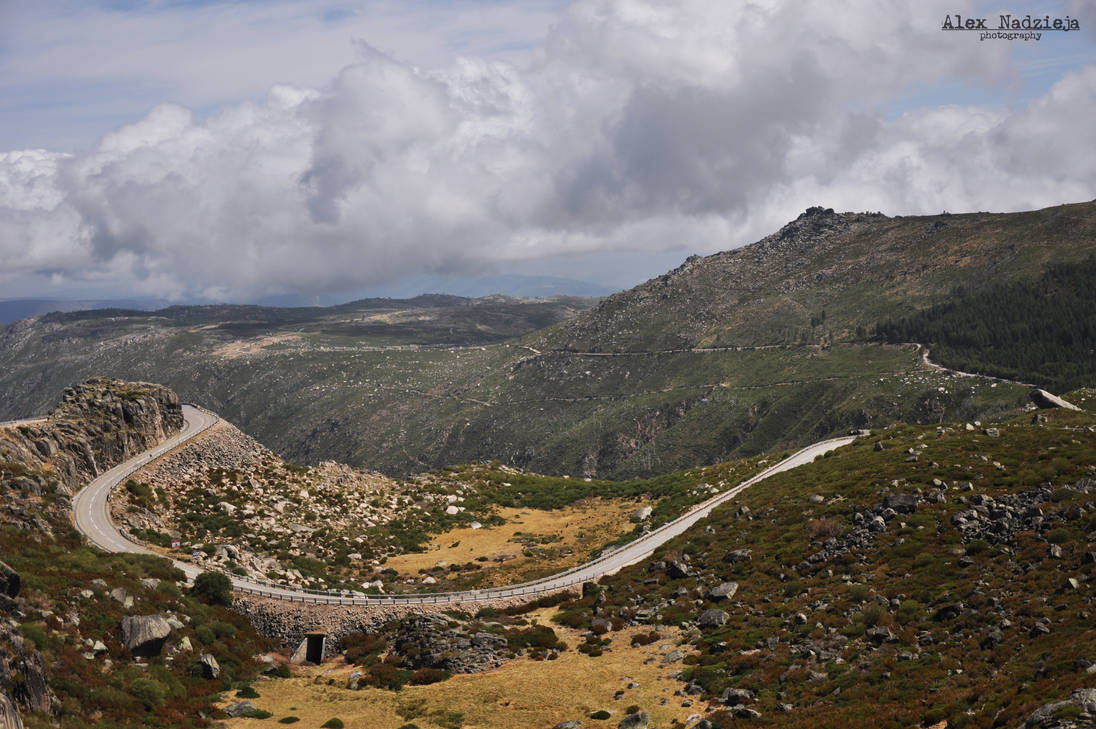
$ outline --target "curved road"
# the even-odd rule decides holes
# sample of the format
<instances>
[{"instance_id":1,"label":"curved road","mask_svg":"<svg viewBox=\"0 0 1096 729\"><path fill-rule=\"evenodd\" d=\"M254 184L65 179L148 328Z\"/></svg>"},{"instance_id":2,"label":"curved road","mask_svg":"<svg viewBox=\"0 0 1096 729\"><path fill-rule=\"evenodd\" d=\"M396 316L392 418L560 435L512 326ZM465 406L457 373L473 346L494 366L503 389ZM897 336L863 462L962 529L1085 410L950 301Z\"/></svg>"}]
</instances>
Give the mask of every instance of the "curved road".
<instances>
[{"instance_id":1,"label":"curved road","mask_svg":"<svg viewBox=\"0 0 1096 729\"><path fill-rule=\"evenodd\" d=\"M771 475L808 463L819 455L852 442L856 435L823 441L810 445L762 472L698 505L682 516L619 548L592 561L562 573L516 585L463 592L414 595L367 595L360 593L325 592L290 588L260 580L229 575L236 590L288 601L356 605L425 604L485 601L500 598L540 594L602 577L643 559L664 543L679 535L710 514L715 507L733 498L746 489ZM130 541L120 533L109 516L108 501L111 491L142 467L209 428L220 419L212 413L189 405L183 405L185 424L180 432L153 448L132 458L102 474L78 492L72 500L76 526L93 543L106 551L159 554L143 546ZM192 564L173 559L174 564L191 580L204 570Z\"/></svg>"}]
</instances>

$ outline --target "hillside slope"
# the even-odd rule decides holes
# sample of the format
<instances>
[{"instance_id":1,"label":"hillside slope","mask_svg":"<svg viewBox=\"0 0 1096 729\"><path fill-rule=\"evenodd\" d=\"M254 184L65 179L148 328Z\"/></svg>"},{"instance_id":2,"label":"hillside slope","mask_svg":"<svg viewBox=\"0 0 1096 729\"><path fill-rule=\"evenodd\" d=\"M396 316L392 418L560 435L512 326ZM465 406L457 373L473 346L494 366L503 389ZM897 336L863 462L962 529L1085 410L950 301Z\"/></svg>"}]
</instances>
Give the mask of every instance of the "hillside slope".
<instances>
[{"instance_id":1,"label":"hillside slope","mask_svg":"<svg viewBox=\"0 0 1096 729\"><path fill-rule=\"evenodd\" d=\"M71 495L90 478L157 443L180 428L182 420L177 395L158 385L97 380L67 389L63 400L46 422L0 428L0 618L0 726L33 729L48 727L206 727L218 693L251 682L261 667L251 658L268 647L242 617L187 592L184 575L166 560L138 555L107 555L89 546L71 524Z\"/></svg>"},{"instance_id":2,"label":"hillside slope","mask_svg":"<svg viewBox=\"0 0 1096 729\"><path fill-rule=\"evenodd\" d=\"M284 310L277 320L206 308L166 322L122 313L87 313L20 322L0 332L0 401L16 416L50 401L65 383L96 374L163 381L186 398L208 406L290 459L307 462L335 460L397 476L463 461L494 459L538 472L608 478L641 477L812 442L854 427L986 417L1024 402L1025 389L980 379L954 379L924 366L916 349L870 341L875 324L948 300L958 285L977 292L982 286L1040 277L1046 264L1078 262L1096 250L1096 202L1023 213L892 217L811 209L770 237L747 247L698 259L579 313L580 306L557 302L551 326L532 333L536 310L508 303L412 306L357 315L362 321L307 321L311 310ZM446 323L458 308L463 312L452 336Z\"/></svg>"}]
</instances>

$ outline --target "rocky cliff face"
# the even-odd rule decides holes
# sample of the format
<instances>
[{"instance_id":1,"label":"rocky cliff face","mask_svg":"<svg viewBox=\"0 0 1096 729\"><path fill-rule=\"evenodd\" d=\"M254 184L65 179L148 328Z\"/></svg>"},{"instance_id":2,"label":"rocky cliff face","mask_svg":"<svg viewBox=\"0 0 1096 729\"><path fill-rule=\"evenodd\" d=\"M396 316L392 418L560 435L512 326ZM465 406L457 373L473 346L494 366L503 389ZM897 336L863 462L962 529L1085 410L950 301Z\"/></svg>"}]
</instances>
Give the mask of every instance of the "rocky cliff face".
<instances>
[{"instance_id":1,"label":"rocky cliff face","mask_svg":"<svg viewBox=\"0 0 1096 729\"><path fill-rule=\"evenodd\" d=\"M58 538L54 531L69 522L70 496L81 486L105 470L156 443L181 428L183 421L179 397L160 385L95 379L66 389L62 401L46 419L0 428L0 525L26 531L26 542L40 543ZM0 562L0 729L22 729L21 712L52 713L58 701L48 686L43 658L34 642L12 627L26 621L35 608L26 604L21 592L22 579L17 571Z\"/></svg>"},{"instance_id":2,"label":"rocky cliff face","mask_svg":"<svg viewBox=\"0 0 1096 729\"><path fill-rule=\"evenodd\" d=\"M96 378L66 389L61 402L46 418L0 429L0 485L9 497L0 513L0 522L48 532L49 527L36 505L59 514L69 509L68 497L88 481L111 467L153 445L181 428L183 420L179 398L174 392L160 385Z\"/></svg>"}]
</instances>

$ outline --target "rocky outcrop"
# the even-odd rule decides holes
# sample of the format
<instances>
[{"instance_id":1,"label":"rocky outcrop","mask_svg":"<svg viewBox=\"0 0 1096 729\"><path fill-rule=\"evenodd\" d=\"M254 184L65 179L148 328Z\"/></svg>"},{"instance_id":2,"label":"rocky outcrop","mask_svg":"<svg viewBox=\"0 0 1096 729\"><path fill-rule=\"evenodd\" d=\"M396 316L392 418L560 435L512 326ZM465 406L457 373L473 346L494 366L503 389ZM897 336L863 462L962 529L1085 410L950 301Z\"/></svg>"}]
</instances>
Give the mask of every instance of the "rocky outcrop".
<instances>
[{"instance_id":1,"label":"rocky outcrop","mask_svg":"<svg viewBox=\"0 0 1096 729\"><path fill-rule=\"evenodd\" d=\"M14 598L18 595L21 585L21 579L18 573L5 563L0 560L0 594L10 598Z\"/></svg>"},{"instance_id":2,"label":"rocky outcrop","mask_svg":"<svg viewBox=\"0 0 1096 729\"><path fill-rule=\"evenodd\" d=\"M1096 726L1096 689L1075 689L1068 699L1043 705L1030 715L1023 725L1023 729L1089 729Z\"/></svg>"},{"instance_id":3,"label":"rocky outcrop","mask_svg":"<svg viewBox=\"0 0 1096 729\"><path fill-rule=\"evenodd\" d=\"M1040 408L1048 409L1051 408L1061 408L1069 410L1079 411L1080 408L1069 402L1042 389L1036 388L1030 392L1030 398L1034 404Z\"/></svg>"},{"instance_id":4,"label":"rocky outcrop","mask_svg":"<svg viewBox=\"0 0 1096 729\"><path fill-rule=\"evenodd\" d=\"M97 378L77 386L66 388L61 402L46 419L0 429L0 487L11 496L2 520L15 526L50 533L49 527L36 508L44 494L60 495L51 504L57 516L66 515L70 507L67 497L99 474L175 433L182 427L183 419L179 398L173 391L159 385Z\"/></svg>"},{"instance_id":5,"label":"rocky outcrop","mask_svg":"<svg viewBox=\"0 0 1096 729\"><path fill-rule=\"evenodd\" d=\"M120 623L123 645L135 656L148 657L158 655L161 651L166 640L172 629L167 619L159 615L144 615L142 616L128 616L122 619Z\"/></svg>"},{"instance_id":6,"label":"rocky outcrop","mask_svg":"<svg viewBox=\"0 0 1096 729\"><path fill-rule=\"evenodd\" d=\"M405 665L412 669L431 668L449 671L453 673L475 673L498 667L506 661L508 650L506 639L502 636L484 632L469 633L462 622L448 616L432 614L428 615L411 616L400 621L395 630L394 651L402 657Z\"/></svg>"},{"instance_id":7,"label":"rocky outcrop","mask_svg":"<svg viewBox=\"0 0 1096 729\"><path fill-rule=\"evenodd\" d=\"M23 725L22 720L12 700L4 693L0 692L0 729L23 729Z\"/></svg>"},{"instance_id":8,"label":"rocky outcrop","mask_svg":"<svg viewBox=\"0 0 1096 729\"><path fill-rule=\"evenodd\" d=\"M197 663L197 671L201 677L210 680L218 678L221 674L221 669L215 657L209 653L203 653L200 657Z\"/></svg>"},{"instance_id":9,"label":"rocky outcrop","mask_svg":"<svg viewBox=\"0 0 1096 729\"><path fill-rule=\"evenodd\" d=\"M5 624L0 626L0 696L6 697L14 708L15 716L20 712L51 712L57 699L48 686L42 656L31 643ZM2 710L0 716L7 711Z\"/></svg>"}]
</instances>

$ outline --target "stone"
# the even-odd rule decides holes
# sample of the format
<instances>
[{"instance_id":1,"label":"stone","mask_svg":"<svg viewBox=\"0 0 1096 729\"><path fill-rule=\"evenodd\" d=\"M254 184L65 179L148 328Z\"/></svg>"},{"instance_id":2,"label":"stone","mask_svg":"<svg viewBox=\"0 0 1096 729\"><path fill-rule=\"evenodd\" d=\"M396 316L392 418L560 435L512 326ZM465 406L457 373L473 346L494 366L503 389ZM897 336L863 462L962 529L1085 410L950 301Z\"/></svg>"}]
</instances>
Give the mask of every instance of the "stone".
<instances>
[{"instance_id":1,"label":"stone","mask_svg":"<svg viewBox=\"0 0 1096 729\"><path fill-rule=\"evenodd\" d=\"M723 627L729 620L729 614L723 610L717 609L710 609L702 613L698 622L701 627L712 628Z\"/></svg>"},{"instance_id":2,"label":"stone","mask_svg":"<svg viewBox=\"0 0 1096 729\"><path fill-rule=\"evenodd\" d=\"M554 729L578 729L582 726L582 722L577 720L571 720L569 721L564 721L557 723L554 727Z\"/></svg>"},{"instance_id":3,"label":"stone","mask_svg":"<svg viewBox=\"0 0 1096 729\"><path fill-rule=\"evenodd\" d=\"M878 644L889 642L898 642L898 637L887 626L875 626L867 629L866 634L867 638L871 641Z\"/></svg>"},{"instance_id":4,"label":"stone","mask_svg":"<svg viewBox=\"0 0 1096 729\"><path fill-rule=\"evenodd\" d=\"M199 675L203 678L209 680L218 678L221 674L220 666L213 655L209 653L203 653L199 658L197 665Z\"/></svg>"},{"instance_id":5,"label":"stone","mask_svg":"<svg viewBox=\"0 0 1096 729\"><path fill-rule=\"evenodd\" d=\"M133 597L122 587L116 587L110 593L110 597L120 603L126 608L132 607L134 603Z\"/></svg>"},{"instance_id":6,"label":"stone","mask_svg":"<svg viewBox=\"0 0 1096 729\"><path fill-rule=\"evenodd\" d=\"M709 599L718 601L722 600L729 599L735 595L739 586L737 582L730 581L724 582L710 589L707 594Z\"/></svg>"},{"instance_id":7,"label":"stone","mask_svg":"<svg viewBox=\"0 0 1096 729\"><path fill-rule=\"evenodd\" d=\"M666 572L667 576L673 579L682 579L691 576L691 570L687 565L680 561L673 560L667 562Z\"/></svg>"},{"instance_id":8,"label":"stone","mask_svg":"<svg viewBox=\"0 0 1096 729\"><path fill-rule=\"evenodd\" d=\"M651 516L654 510L649 506L644 506L634 512L631 517L632 521L642 522L648 520Z\"/></svg>"},{"instance_id":9,"label":"stone","mask_svg":"<svg viewBox=\"0 0 1096 729\"><path fill-rule=\"evenodd\" d=\"M910 494L889 494L884 497L883 503L884 507L892 509L898 513L914 513L919 501L917 496Z\"/></svg>"},{"instance_id":10,"label":"stone","mask_svg":"<svg viewBox=\"0 0 1096 729\"><path fill-rule=\"evenodd\" d=\"M224 713L231 717L236 718L255 711L256 709L255 705L249 701L239 701L229 705L223 709Z\"/></svg>"},{"instance_id":11,"label":"stone","mask_svg":"<svg viewBox=\"0 0 1096 729\"><path fill-rule=\"evenodd\" d=\"M19 593L21 586L21 579L19 574L4 562L0 561L0 594L4 595L10 598L15 598Z\"/></svg>"},{"instance_id":12,"label":"stone","mask_svg":"<svg viewBox=\"0 0 1096 729\"><path fill-rule=\"evenodd\" d=\"M612 631L612 623L608 620L598 617L596 617L591 620L591 628L595 633L602 634Z\"/></svg>"},{"instance_id":13,"label":"stone","mask_svg":"<svg viewBox=\"0 0 1096 729\"><path fill-rule=\"evenodd\" d=\"M1096 714L1096 689L1075 689L1067 700L1045 704L1034 711L1023 724L1024 729L1031 729L1035 727L1053 727L1086 726L1089 724L1062 723L1058 719L1066 712L1062 710L1074 709L1074 714Z\"/></svg>"},{"instance_id":14,"label":"stone","mask_svg":"<svg viewBox=\"0 0 1096 729\"><path fill-rule=\"evenodd\" d=\"M726 688L721 696L721 702L726 705L739 705L746 702L755 700L755 693L749 690L741 688Z\"/></svg>"},{"instance_id":15,"label":"stone","mask_svg":"<svg viewBox=\"0 0 1096 729\"><path fill-rule=\"evenodd\" d=\"M356 690L360 687L360 681L364 678L364 674L361 670L355 669L349 674L347 681L347 689Z\"/></svg>"},{"instance_id":16,"label":"stone","mask_svg":"<svg viewBox=\"0 0 1096 729\"><path fill-rule=\"evenodd\" d=\"M1074 411L1081 410L1077 406L1042 389L1036 388L1031 391L1030 398L1037 407L1045 409L1052 408L1061 408Z\"/></svg>"},{"instance_id":17,"label":"stone","mask_svg":"<svg viewBox=\"0 0 1096 729\"><path fill-rule=\"evenodd\" d=\"M751 550L747 549L737 549L729 552L724 556L723 561L732 564L747 562L751 561Z\"/></svg>"},{"instance_id":18,"label":"stone","mask_svg":"<svg viewBox=\"0 0 1096 729\"><path fill-rule=\"evenodd\" d=\"M14 703L5 692L0 691L0 729L23 729L24 726L20 715Z\"/></svg>"},{"instance_id":19,"label":"stone","mask_svg":"<svg viewBox=\"0 0 1096 729\"><path fill-rule=\"evenodd\" d=\"M143 616L127 616L120 621L123 645L134 655L148 657L158 655L162 649L164 643L171 632L171 628L168 622L162 615L145 615Z\"/></svg>"},{"instance_id":20,"label":"stone","mask_svg":"<svg viewBox=\"0 0 1096 729\"><path fill-rule=\"evenodd\" d=\"M451 505L446 508L445 513L448 515L456 515L460 513L460 508L454 505Z\"/></svg>"},{"instance_id":21,"label":"stone","mask_svg":"<svg viewBox=\"0 0 1096 729\"><path fill-rule=\"evenodd\" d=\"M648 713L640 711L626 716L618 725L618 729L647 729L650 725L650 717Z\"/></svg>"},{"instance_id":22,"label":"stone","mask_svg":"<svg viewBox=\"0 0 1096 729\"><path fill-rule=\"evenodd\" d=\"M985 435L996 438L1000 436L1000 431L996 428L986 428L984 431Z\"/></svg>"},{"instance_id":23,"label":"stone","mask_svg":"<svg viewBox=\"0 0 1096 729\"><path fill-rule=\"evenodd\" d=\"M808 497L808 503L817 505L825 503L825 497L819 494L814 494Z\"/></svg>"},{"instance_id":24,"label":"stone","mask_svg":"<svg viewBox=\"0 0 1096 729\"><path fill-rule=\"evenodd\" d=\"M761 713L754 709L740 705L733 707L732 712L737 718L756 719L761 717Z\"/></svg>"}]
</instances>

